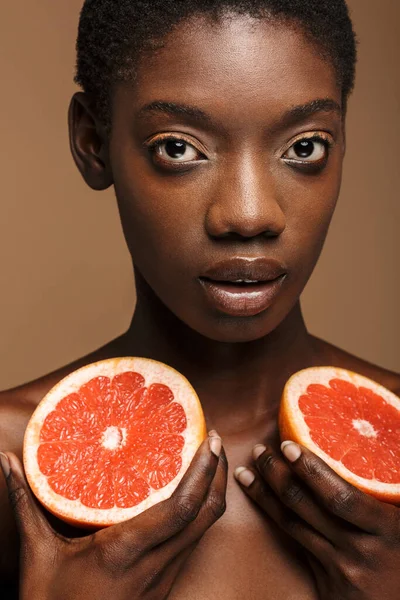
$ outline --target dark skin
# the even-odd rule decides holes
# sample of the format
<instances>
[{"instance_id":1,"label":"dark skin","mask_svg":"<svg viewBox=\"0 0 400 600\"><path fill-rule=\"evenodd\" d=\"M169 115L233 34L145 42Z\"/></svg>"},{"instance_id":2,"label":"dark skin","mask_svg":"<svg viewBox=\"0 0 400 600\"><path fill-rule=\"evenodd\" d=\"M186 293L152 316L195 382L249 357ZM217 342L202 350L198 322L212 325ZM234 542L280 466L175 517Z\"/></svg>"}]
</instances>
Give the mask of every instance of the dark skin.
<instances>
[{"instance_id":1,"label":"dark skin","mask_svg":"<svg viewBox=\"0 0 400 600\"><path fill-rule=\"evenodd\" d=\"M173 548L173 515L179 505L180 489L167 505L122 526L70 543L55 535L28 493L19 493L14 514L21 533L23 598L59 599L61 587L65 600L93 598L93 590L107 598L186 599L233 598L317 600L396 600L400 586L400 509L371 499L345 483L307 450L292 464L281 453L277 419L281 391L290 374L308 366L329 365L347 368L370 377L393 391L400 390L400 377L350 355L308 334L298 300L319 256L339 193L344 152L344 116L341 106L341 92L333 66L321 59L313 45L292 27L255 22L246 17L236 17L215 27L200 19L194 31L182 23L156 54L143 57L134 83L119 83L113 92L111 137L94 114L90 98L81 93L74 97L70 113L72 152L87 183L96 190L114 184L127 243L134 261L138 295L137 307L129 332L97 352L45 378L2 395L0 447L20 457L24 430L34 407L56 382L79 366L104 358L125 355L150 357L168 363L187 376L200 396L209 430L215 428L222 437L230 467L227 486L224 452L218 461L204 444L186 477L196 509L179 532L180 546ZM269 308L251 317L229 317L208 306L197 278L217 260L237 257L272 257L284 264L287 274L280 293ZM4 483L0 483L2 539L10 540L2 550L3 573L16 573L17 538ZM156 156L145 146L166 134L186 142L187 164L176 165L163 146ZM144 111L144 106L157 101L193 105L211 118L158 110ZM300 138L314 139L313 164L294 163L292 146ZM136 528L144 532L158 550L159 579L154 574L149 548L131 538ZM234 480L233 470L241 465L251 467L256 478L248 488ZM8 479L9 488L27 490L17 458L12 457L12 474ZM91 568L100 544L105 566L94 576ZM268 446L254 462L251 449L260 442ZM164 539L157 539L153 524L163 522ZM127 575L116 590L115 576L128 567ZM138 590L138 583L147 580L153 586ZM114 544L123 530L123 544ZM77 535L64 527L63 535ZM222 516L225 494L228 508Z\"/></svg>"}]
</instances>

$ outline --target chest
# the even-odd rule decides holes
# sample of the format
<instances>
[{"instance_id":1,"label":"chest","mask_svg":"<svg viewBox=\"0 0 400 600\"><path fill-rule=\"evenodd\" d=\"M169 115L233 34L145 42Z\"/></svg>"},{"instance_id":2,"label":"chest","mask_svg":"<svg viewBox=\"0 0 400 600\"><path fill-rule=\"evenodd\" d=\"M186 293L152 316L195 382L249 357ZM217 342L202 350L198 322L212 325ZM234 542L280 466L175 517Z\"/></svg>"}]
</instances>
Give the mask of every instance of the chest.
<instances>
[{"instance_id":1,"label":"chest","mask_svg":"<svg viewBox=\"0 0 400 600\"><path fill-rule=\"evenodd\" d=\"M296 545L273 524L245 495L235 482L230 467L227 495L227 509L225 514L213 527L209 529L189 558L175 583L168 600L209 600L214 597L223 600L319 600L304 556Z\"/></svg>"}]
</instances>

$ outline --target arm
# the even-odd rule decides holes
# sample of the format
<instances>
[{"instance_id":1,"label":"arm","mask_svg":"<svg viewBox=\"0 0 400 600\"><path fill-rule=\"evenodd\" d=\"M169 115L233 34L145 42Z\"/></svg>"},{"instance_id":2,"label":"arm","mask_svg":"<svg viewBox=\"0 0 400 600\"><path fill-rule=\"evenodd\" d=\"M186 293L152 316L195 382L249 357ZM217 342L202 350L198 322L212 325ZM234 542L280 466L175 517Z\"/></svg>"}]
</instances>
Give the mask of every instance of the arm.
<instances>
[{"instance_id":1,"label":"arm","mask_svg":"<svg viewBox=\"0 0 400 600\"><path fill-rule=\"evenodd\" d=\"M34 408L33 404L23 401L18 392L13 391L0 393L0 451L13 451L21 460L24 431ZM18 569L18 536L15 522L9 502L6 484L2 475L0 473L0 581L16 581Z\"/></svg>"},{"instance_id":2,"label":"arm","mask_svg":"<svg viewBox=\"0 0 400 600\"><path fill-rule=\"evenodd\" d=\"M157 504L128 521L73 539L61 535L53 529L44 512L30 491L21 464L13 454L7 454L1 462L20 537L21 558L20 563L20 599L35 600L86 600L131 600L135 598L143 600L166 600L175 581L185 562L206 531L221 517L225 509L225 499L227 480L227 461L221 445L221 439L213 432L209 439L203 442L179 485L170 498Z\"/></svg>"},{"instance_id":3,"label":"arm","mask_svg":"<svg viewBox=\"0 0 400 600\"><path fill-rule=\"evenodd\" d=\"M236 473L242 488L279 527L297 541L304 549L314 574L321 600L397 600L400 596L400 508L377 500L352 486L341 478L313 453L302 447L292 443L283 448L286 460L272 449L259 445L254 448L255 468L250 471L241 467Z\"/></svg>"}]
</instances>

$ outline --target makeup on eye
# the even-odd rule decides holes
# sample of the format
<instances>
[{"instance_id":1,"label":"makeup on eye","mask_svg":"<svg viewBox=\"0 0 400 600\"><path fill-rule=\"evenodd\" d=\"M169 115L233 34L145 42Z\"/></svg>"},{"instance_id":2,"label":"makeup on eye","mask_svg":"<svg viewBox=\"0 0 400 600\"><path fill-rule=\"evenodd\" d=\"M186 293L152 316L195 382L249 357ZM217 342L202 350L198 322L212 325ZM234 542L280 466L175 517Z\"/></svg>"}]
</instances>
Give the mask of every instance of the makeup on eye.
<instances>
[{"instance_id":1,"label":"makeup on eye","mask_svg":"<svg viewBox=\"0 0 400 600\"><path fill-rule=\"evenodd\" d=\"M297 166L314 167L323 166L329 157L329 153L334 144L334 140L332 136L326 132L318 131L300 134L287 145L282 157L289 165Z\"/></svg>"},{"instance_id":2,"label":"makeup on eye","mask_svg":"<svg viewBox=\"0 0 400 600\"><path fill-rule=\"evenodd\" d=\"M282 159L292 166L321 167L327 161L330 150L334 144L332 136L326 132L314 131L298 135L287 144L281 155ZM144 144L154 161L162 165L170 166L179 164L192 163L201 160L207 160L207 156L185 137L182 134L178 135L167 133L160 135Z\"/></svg>"},{"instance_id":3,"label":"makeup on eye","mask_svg":"<svg viewBox=\"0 0 400 600\"><path fill-rule=\"evenodd\" d=\"M154 138L144 144L147 149L154 160L160 163L184 163L207 158L204 152L199 149L183 135L173 135L168 133L166 134L161 134ZM187 160L179 160L183 158Z\"/></svg>"}]
</instances>

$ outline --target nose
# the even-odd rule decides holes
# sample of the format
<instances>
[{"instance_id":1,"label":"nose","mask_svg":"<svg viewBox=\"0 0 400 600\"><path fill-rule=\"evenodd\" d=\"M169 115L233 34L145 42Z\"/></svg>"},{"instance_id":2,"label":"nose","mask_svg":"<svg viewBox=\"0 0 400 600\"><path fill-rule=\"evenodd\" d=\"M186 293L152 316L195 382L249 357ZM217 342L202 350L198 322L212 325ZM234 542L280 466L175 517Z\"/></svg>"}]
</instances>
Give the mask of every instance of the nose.
<instances>
[{"instance_id":1,"label":"nose","mask_svg":"<svg viewBox=\"0 0 400 600\"><path fill-rule=\"evenodd\" d=\"M266 237L277 237L283 232L286 226L286 218L278 202L277 183L276 179L261 156L250 155L240 158L240 164L236 163L224 168L224 174L220 176L217 189L214 188L213 202L209 207L206 217L206 231L212 237L217 238L233 236L244 238L251 238L262 235Z\"/></svg>"}]
</instances>

